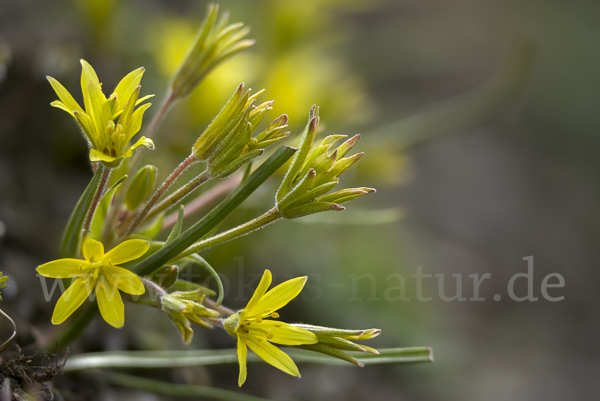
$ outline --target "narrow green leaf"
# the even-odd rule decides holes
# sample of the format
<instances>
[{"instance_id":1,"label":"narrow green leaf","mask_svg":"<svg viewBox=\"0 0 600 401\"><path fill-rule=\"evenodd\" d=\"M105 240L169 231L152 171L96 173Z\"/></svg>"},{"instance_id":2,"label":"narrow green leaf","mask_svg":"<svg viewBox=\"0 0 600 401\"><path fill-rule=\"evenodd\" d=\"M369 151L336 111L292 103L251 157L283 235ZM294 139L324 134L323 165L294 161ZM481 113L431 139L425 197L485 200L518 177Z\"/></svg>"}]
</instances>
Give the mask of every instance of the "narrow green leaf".
<instances>
[{"instance_id":1,"label":"narrow green leaf","mask_svg":"<svg viewBox=\"0 0 600 401\"><path fill-rule=\"evenodd\" d=\"M181 232L183 224L184 212L184 205L180 205L178 212L178 217L176 222L173 228L166 241L166 243L169 243L179 236Z\"/></svg>"},{"instance_id":2,"label":"narrow green leaf","mask_svg":"<svg viewBox=\"0 0 600 401\"><path fill-rule=\"evenodd\" d=\"M68 258L75 257L78 252L82 228L88 211L98 188L105 169L104 165L100 164L95 174L78 201L69 219L63 235L61 249L61 256L64 258Z\"/></svg>"},{"instance_id":3,"label":"narrow green leaf","mask_svg":"<svg viewBox=\"0 0 600 401\"><path fill-rule=\"evenodd\" d=\"M197 254L193 254L189 257L206 269L212 276L215 280L217 284L219 292L218 298L216 302L216 306L221 305L224 295L224 288L221 279L217 273L211 265L203 258Z\"/></svg>"},{"instance_id":4,"label":"narrow green leaf","mask_svg":"<svg viewBox=\"0 0 600 401\"><path fill-rule=\"evenodd\" d=\"M64 373L92 369L122 368L143 369L177 368L197 366L203 366L238 363L237 353L235 349L222 349L224 350L146 351L128 351L81 354L70 357L65 366ZM395 348L379 349L380 355L356 352L348 352L348 355L355 357L364 365L387 364L401 364L433 362L433 353L430 347L412 347L410 348ZM348 366L347 362L324 355L303 350L291 349L285 350L295 362ZM263 362L258 356L248 353L248 362Z\"/></svg>"},{"instance_id":5,"label":"narrow green leaf","mask_svg":"<svg viewBox=\"0 0 600 401\"><path fill-rule=\"evenodd\" d=\"M148 224L143 226L140 230L135 231L135 235L141 236L147 239L152 239L156 238L162 229L163 222L165 214L161 213L160 215L153 220Z\"/></svg>"},{"instance_id":6,"label":"narrow green leaf","mask_svg":"<svg viewBox=\"0 0 600 401\"><path fill-rule=\"evenodd\" d=\"M267 399L248 395L241 393L223 389L207 386L176 384L159 381L118 373L105 374L105 377L109 383L126 387L135 388L154 392L164 394L182 397L199 397L227 401L270 401Z\"/></svg>"},{"instance_id":7,"label":"narrow green leaf","mask_svg":"<svg viewBox=\"0 0 600 401\"><path fill-rule=\"evenodd\" d=\"M239 185L237 189L206 215L191 227L171 242L158 251L147 258L137 263L132 269L135 272L140 275L146 275L151 273L174 258L209 232L232 212L286 162L297 150L286 146L282 146L272 155L246 180Z\"/></svg>"}]
</instances>

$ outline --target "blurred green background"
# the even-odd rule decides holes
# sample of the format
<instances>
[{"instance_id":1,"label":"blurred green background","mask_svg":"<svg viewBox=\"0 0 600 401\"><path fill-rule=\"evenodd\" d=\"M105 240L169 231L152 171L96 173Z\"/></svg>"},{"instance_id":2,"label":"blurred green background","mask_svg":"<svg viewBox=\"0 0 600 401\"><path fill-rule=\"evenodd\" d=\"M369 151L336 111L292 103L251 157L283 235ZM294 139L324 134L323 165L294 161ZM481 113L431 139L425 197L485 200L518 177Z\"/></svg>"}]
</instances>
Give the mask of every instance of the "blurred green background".
<instances>
[{"instance_id":1,"label":"blurred green background","mask_svg":"<svg viewBox=\"0 0 600 401\"><path fill-rule=\"evenodd\" d=\"M156 140L157 150L146 155L145 161L157 165L162 178L189 153L190 146L240 82L266 91L261 100L276 99L271 117L289 113L293 145L313 103L320 105L324 134L363 134L357 150L368 152L342 183L377 187L378 193L348 204L347 211L305 220L281 222L204 254L230 284L226 304L241 308L252 293L247 288L240 294L239 287L270 267L276 282L307 273L310 282L302 296L283 311L282 319L351 328L380 327L384 333L370 344L378 347L433 346L436 360L433 365L348 367L299 366L304 378L297 380L264 365L251 365L244 392L280 400L554 400L598 398L600 311L597 293L600 228L599 146L600 142L600 5L597 1L485 0L427 1L405 0L231 0L220 2L221 8L251 27L258 44L215 71L189 99L176 105L162 126ZM72 120L48 105L56 97L44 77L51 74L78 95L81 57L89 61L110 89L125 73L144 65L143 94L157 93L156 105L203 17L207 2L187 0L3 0L0 4L0 269L12 278L1 306L18 321L20 346L28 346L50 329L51 303L45 303L34 267L57 257L60 234L74 204L90 178L86 146ZM71 352L130 349L185 349L175 331L158 311L128 305L125 329L117 331L96 320ZM91 374L57 379L56 386L68 399L170 399L132 390L110 389ZM452 275L462 274L464 296L473 297L471 274L492 273L479 292L485 301L445 302L438 295L438 279L425 279L424 293L433 300L418 302L413 275L421 265L424 273L445 275L446 295L455 294ZM140 373L165 380L236 389L237 366ZM506 295L507 283L514 274L527 271L524 257L534 256L534 287L538 302L515 302ZM271 206L277 179L251 198L226 224L230 226L262 213ZM228 348L235 343L224 335L197 328L192 348ZM567 286L549 291L552 296L566 296L560 303L541 299L540 282L549 273L561 273ZM396 273L405 276L407 302L398 299ZM525 280L517 280L517 295L526 292Z\"/></svg>"}]
</instances>

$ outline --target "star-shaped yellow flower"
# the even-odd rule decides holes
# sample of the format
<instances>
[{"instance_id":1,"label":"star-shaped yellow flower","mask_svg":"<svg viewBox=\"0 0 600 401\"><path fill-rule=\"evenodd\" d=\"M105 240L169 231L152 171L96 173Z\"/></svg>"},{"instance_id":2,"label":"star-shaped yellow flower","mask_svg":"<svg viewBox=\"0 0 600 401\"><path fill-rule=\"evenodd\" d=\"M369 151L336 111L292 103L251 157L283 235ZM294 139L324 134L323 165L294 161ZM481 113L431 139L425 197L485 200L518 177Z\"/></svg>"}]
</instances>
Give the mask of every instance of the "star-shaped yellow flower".
<instances>
[{"instance_id":1,"label":"star-shaped yellow flower","mask_svg":"<svg viewBox=\"0 0 600 401\"><path fill-rule=\"evenodd\" d=\"M39 266L36 271L43 276L54 278L76 278L69 288L64 292L56 304L52 319L52 324L62 324L85 300L95 290L99 308L104 320L118 329L124 325L124 305L119 290L134 295L141 295L146 291L140 278L132 272L116 265L137 259L145 254L149 248L148 241L136 239L125 241L105 254L103 244L89 237L83 243L82 249L85 260L68 258L56 260Z\"/></svg>"},{"instance_id":2,"label":"star-shaped yellow flower","mask_svg":"<svg viewBox=\"0 0 600 401\"><path fill-rule=\"evenodd\" d=\"M132 137L140 130L144 112L151 104L147 103L134 110L137 105L154 95L138 98L141 87L139 84L144 72L144 68L139 68L126 75L116 87L108 99L104 95L101 84L92 66L82 59L82 67L81 84L83 95L85 112L61 83L51 77L47 78L60 99L50 104L67 112L77 120L91 146L89 157L91 161L100 161L111 167L118 165L121 159L131 157L134 150L143 145L153 150L155 144L149 139L142 137L132 146L127 146Z\"/></svg>"},{"instance_id":3,"label":"star-shaped yellow flower","mask_svg":"<svg viewBox=\"0 0 600 401\"><path fill-rule=\"evenodd\" d=\"M237 348L240 370L238 383L240 387L246 380L247 371L246 364L248 347L269 364L293 376L301 377L297 367L289 356L271 343L286 345L314 344L318 342L317 336L310 331L281 322L273 320L263 320L269 318L278 318L276 311L288 303L299 294L305 284L307 277L300 277L289 280L266 292L272 281L272 276L270 270L266 270L253 296L245 308L225 320L224 325L227 331L238 340Z\"/></svg>"}]
</instances>

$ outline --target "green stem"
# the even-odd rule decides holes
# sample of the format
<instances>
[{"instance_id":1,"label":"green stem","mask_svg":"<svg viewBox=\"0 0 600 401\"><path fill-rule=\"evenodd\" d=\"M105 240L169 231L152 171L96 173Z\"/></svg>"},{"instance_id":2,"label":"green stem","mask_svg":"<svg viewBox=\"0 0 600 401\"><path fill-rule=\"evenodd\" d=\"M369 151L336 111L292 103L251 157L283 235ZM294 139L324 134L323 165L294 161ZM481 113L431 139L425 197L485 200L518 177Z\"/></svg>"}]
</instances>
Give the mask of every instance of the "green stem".
<instances>
[{"instance_id":1,"label":"green stem","mask_svg":"<svg viewBox=\"0 0 600 401\"><path fill-rule=\"evenodd\" d=\"M193 153L188 157L174 170L154 193L143 209L137 214L133 220L124 231L121 236L125 237L131 234L145 219L152 208L160 199L169 188L177 179L181 174L198 161Z\"/></svg>"},{"instance_id":2,"label":"green stem","mask_svg":"<svg viewBox=\"0 0 600 401\"><path fill-rule=\"evenodd\" d=\"M185 397L205 397L218 400L229 401L270 401L266 399L208 386L177 384L169 383L118 373L111 373L104 376L109 383L126 387L141 389L163 394Z\"/></svg>"},{"instance_id":3,"label":"green stem","mask_svg":"<svg viewBox=\"0 0 600 401\"><path fill-rule=\"evenodd\" d=\"M148 221L163 211L173 206L178 202L200 186L207 182L210 178L210 173L206 170L192 180L186 184L170 195L165 199L149 211L144 221Z\"/></svg>"},{"instance_id":4,"label":"green stem","mask_svg":"<svg viewBox=\"0 0 600 401\"><path fill-rule=\"evenodd\" d=\"M84 232L89 231L93 218L94 214L99 203L103 195L111 172L111 168L102 166L98 168L103 168L101 180L97 188L93 199L87 214L86 219L84 223L83 230Z\"/></svg>"},{"instance_id":5,"label":"green stem","mask_svg":"<svg viewBox=\"0 0 600 401\"><path fill-rule=\"evenodd\" d=\"M238 174L228 178L214 186L187 204L184 211L184 218L194 213L210 204L219 198L231 192L239 185L241 174ZM165 229L175 225L178 218L178 213L176 212L169 215L164 219L162 228Z\"/></svg>"},{"instance_id":6,"label":"green stem","mask_svg":"<svg viewBox=\"0 0 600 401\"><path fill-rule=\"evenodd\" d=\"M93 369L108 369L121 368L144 369L179 368L198 366L205 366L227 364L238 364L238 359L236 349L221 349L223 350L147 351L127 351L81 354L70 357L65 366L64 372L69 372ZM433 362L433 356L432 349L428 347L413 347L409 348L395 348L379 349L380 355L351 351L347 353L358 358L363 365L427 363ZM353 367L348 362L321 354L308 351L288 348L286 352L298 363L311 363ZM258 356L248 353L248 362L263 362Z\"/></svg>"},{"instance_id":7,"label":"green stem","mask_svg":"<svg viewBox=\"0 0 600 401\"><path fill-rule=\"evenodd\" d=\"M130 269L139 275L145 275L149 274L169 261L192 245L209 232L232 212L286 162L295 153L296 149L285 146L282 146L272 155L246 180L233 192L199 221L172 241L150 256L135 265Z\"/></svg>"},{"instance_id":8,"label":"green stem","mask_svg":"<svg viewBox=\"0 0 600 401\"><path fill-rule=\"evenodd\" d=\"M201 241L196 243L177 256L175 259L179 259L197 253L240 237L262 228L282 218L281 214L276 207L254 219L229 230Z\"/></svg>"},{"instance_id":9,"label":"green stem","mask_svg":"<svg viewBox=\"0 0 600 401\"><path fill-rule=\"evenodd\" d=\"M67 326L54 337L46 341L42 348L49 351L56 352L68 345L80 335L81 333L93 319L98 311L98 307L96 302L93 302L86 306L84 310L75 317L73 321L72 319Z\"/></svg>"}]
</instances>

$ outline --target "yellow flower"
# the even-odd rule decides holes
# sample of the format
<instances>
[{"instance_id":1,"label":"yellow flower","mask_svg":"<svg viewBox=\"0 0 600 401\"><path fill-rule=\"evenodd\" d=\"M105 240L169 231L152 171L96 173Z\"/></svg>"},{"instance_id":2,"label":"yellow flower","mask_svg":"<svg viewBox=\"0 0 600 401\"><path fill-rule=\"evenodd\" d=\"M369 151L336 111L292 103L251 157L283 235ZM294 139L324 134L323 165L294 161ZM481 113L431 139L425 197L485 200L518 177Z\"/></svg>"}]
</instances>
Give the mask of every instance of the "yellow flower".
<instances>
[{"instance_id":1,"label":"yellow flower","mask_svg":"<svg viewBox=\"0 0 600 401\"><path fill-rule=\"evenodd\" d=\"M64 292L56 304L52 319L52 324L61 324L84 302L95 289L99 308L104 320L116 328L122 327L124 323L124 306L119 290L134 295L141 295L146 291L140 278L132 272L116 265L137 259L145 254L149 248L148 241L134 239L123 242L105 254L103 244L89 237L83 243L82 249L85 260L68 258L56 260L39 266L36 271L43 276L54 278L76 278L69 288Z\"/></svg>"},{"instance_id":2,"label":"yellow flower","mask_svg":"<svg viewBox=\"0 0 600 401\"><path fill-rule=\"evenodd\" d=\"M132 138L140 129L144 112L151 104L147 103L134 110L137 105L154 95L138 98L141 87L139 84L144 72L144 68L138 68L127 75L122 79L107 100L102 90L102 86L92 66L82 59L82 67L81 84L83 95L85 112L61 83L51 77L47 78L60 99L50 104L67 112L78 122L91 146L89 157L91 161L97 161L102 162L109 166L114 167L120 163L120 159L131 157L134 150L143 145L151 149L155 148L153 142L143 136L132 146L126 147Z\"/></svg>"},{"instance_id":3,"label":"yellow flower","mask_svg":"<svg viewBox=\"0 0 600 401\"><path fill-rule=\"evenodd\" d=\"M318 342L317 336L310 331L281 322L273 320L263 320L270 317L278 318L277 310L284 306L299 294L305 284L307 277L300 277L289 280L266 292L272 281L272 276L270 270L266 270L253 296L245 308L225 320L224 326L231 335L237 338L237 350L240 368L238 384L242 386L246 379L247 372L246 363L248 347L269 364L293 376L300 377L298 368L290 357L271 343L286 345L314 344Z\"/></svg>"}]
</instances>

